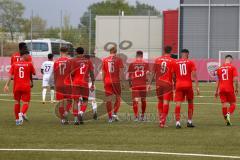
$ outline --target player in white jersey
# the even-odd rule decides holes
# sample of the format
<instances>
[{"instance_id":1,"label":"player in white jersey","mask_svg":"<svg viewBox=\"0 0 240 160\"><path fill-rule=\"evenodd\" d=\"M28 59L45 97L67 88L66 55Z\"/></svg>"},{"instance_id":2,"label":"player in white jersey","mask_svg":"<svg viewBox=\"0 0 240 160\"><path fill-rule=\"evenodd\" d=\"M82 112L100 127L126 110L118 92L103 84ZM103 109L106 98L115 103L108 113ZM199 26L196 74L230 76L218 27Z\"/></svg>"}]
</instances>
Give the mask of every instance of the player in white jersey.
<instances>
[{"instance_id":1,"label":"player in white jersey","mask_svg":"<svg viewBox=\"0 0 240 160\"><path fill-rule=\"evenodd\" d=\"M52 104L54 101L54 85L53 68L54 63L53 58L53 54L48 54L48 61L46 61L42 64L41 69L41 73L43 74L42 87L43 87L42 94L42 99L43 103L45 103L46 97L47 89L50 88L51 102Z\"/></svg>"},{"instance_id":2,"label":"player in white jersey","mask_svg":"<svg viewBox=\"0 0 240 160\"><path fill-rule=\"evenodd\" d=\"M89 92L89 96L88 99L90 104L91 102L93 113L93 119L97 120L97 107L96 96L95 89L93 90L90 89ZM89 82L89 86L92 86L92 84L93 83Z\"/></svg>"}]
</instances>

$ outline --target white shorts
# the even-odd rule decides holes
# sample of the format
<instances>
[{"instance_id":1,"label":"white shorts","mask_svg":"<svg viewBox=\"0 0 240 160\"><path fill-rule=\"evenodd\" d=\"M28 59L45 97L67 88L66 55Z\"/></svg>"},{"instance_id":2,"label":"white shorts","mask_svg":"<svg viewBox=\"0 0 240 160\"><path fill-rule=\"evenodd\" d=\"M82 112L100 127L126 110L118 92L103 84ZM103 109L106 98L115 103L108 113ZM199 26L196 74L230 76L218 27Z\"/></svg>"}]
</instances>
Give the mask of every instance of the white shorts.
<instances>
[{"instance_id":1,"label":"white shorts","mask_svg":"<svg viewBox=\"0 0 240 160\"><path fill-rule=\"evenodd\" d=\"M92 91L90 90L91 86L92 83L90 81L89 86L89 95L88 100L92 101L95 100L96 96L95 89Z\"/></svg>"},{"instance_id":2,"label":"white shorts","mask_svg":"<svg viewBox=\"0 0 240 160\"><path fill-rule=\"evenodd\" d=\"M46 78L42 80L42 87L53 87L54 85L54 80L50 78L48 79L46 79Z\"/></svg>"}]
</instances>

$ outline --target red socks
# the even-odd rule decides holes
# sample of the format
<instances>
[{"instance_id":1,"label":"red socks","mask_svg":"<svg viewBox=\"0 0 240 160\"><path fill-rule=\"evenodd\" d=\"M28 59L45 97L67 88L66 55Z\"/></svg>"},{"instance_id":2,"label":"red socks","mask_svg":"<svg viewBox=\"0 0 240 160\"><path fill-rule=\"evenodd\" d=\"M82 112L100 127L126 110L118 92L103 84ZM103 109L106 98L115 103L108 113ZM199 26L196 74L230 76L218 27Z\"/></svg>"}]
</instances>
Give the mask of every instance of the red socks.
<instances>
[{"instance_id":1,"label":"red socks","mask_svg":"<svg viewBox=\"0 0 240 160\"><path fill-rule=\"evenodd\" d=\"M23 104L22 111L22 112L24 115L27 111L29 107L29 104Z\"/></svg>"},{"instance_id":2,"label":"red socks","mask_svg":"<svg viewBox=\"0 0 240 160\"><path fill-rule=\"evenodd\" d=\"M180 113L181 107L180 106L176 106L175 111L175 115L176 121L180 121L180 116L181 118Z\"/></svg>"},{"instance_id":3,"label":"red socks","mask_svg":"<svg viewBox=\"0 0 240 160\"><path fill-rule=\"evenodd\" d=\"M160 122L162 118L160 117L162 117L163 109L163 102L158 102L158 112L159 120Z\"/></svg>"},{"instance_id":4,"label":"red socks","mask_svg":"<svg viewBox=\"0 0 240 160\"><path fill-rule=\"evenodd\" d=\"M108 101L107 103L106 101L106 106L109 118L112 118L112 102Z\"/></svg>"},{"instance_id":5,"label":"red socks","mask_svg":"<svg viewBox=\"0 0 240 160\"><path fill-rule=\"evenodd\" d=\"M192 120L194 108L194 105L192 104L188 104L188 120Z\"/></svg>"},{"instance_id":6,"label":"red socks","mask_svg":"<svg viewBox=\"0 0 240 160\"><path fill-rule=\"evenodd\" d=\"M169 105L168 104L164 104L163 107L162 121L161 119L162 124L165 124L167 115L168 115L169 109Z\"/></svg>"},{"instance_id":7,"label":"red socks","mask_svg":"<svg viewBox=\"0 0 240 160\"><path fill-rule=\"evenodd\" d=\"M225 118L226 114L227 116L228 110L226 106L223 106L222 109L222 113Z\"/></svg>"},{"instance_id":8,"label":"red socks","mask_svg":"<svg viewBox=\"0 0 240 160\"><path fill-rule=\"evenodd\" d=\"M118 112L120 107L121 99L122 98L118 97L117 96L116 101L114 105L114 113L117 113Z\"/></svg>"},{"instance_id":9,"label":"red socks","mask_svg":"<svg viewBox=\"0 0 240 160\"><path fill-rule=\"evenodd\" d=\"M84 113L85 113L86 109L87 109L87 105L83 103L81 106L80 111Z\"/></svg>"},{"instance_id":10,"label":"red socks","mask_svg":"<svg viewBox=\"0 0 240 160\"><path fill-rule=\"evenodd\" d=\"M19 119L18 113L19 115L20 111L20 104L15 104L14 108L15 116L16 120Z\"/></svg>"},{"instance_id":11,"label":"red socks","mask_svg":"<svg viewBox=\"0 0 240 160\"><path fill-rule=\"evenodd\" d=\"M236 106L235 104L231 104L228 111L231 115L234 113Z\"/></svg>"},{"instance_id":12,"label":"red socks","mask_svg":"<svg viewBox=\"0 0 240 160\"><path fill-rule=\"evenodd\" d=\"M138 117L138 102L137 101L133 101L133 108L134 116L137 117Z\"/></svg>"},{"instance_id":13,"label":"red socks","mask_svg":"<svg viewBox=\"0 0 240 160\"><path fill-rule=\"evenodd\" d=\"M144 115L146 111L146 100L145 99L143 100L144 99L141 100L142 106L142 115Z\"/></svg>"},{"instance_id":14,"label":"red socks","mask_svg":"<svg viewBox=\"0 0 240 160\"><path fill-rule=\"evenodd\" d=\"M64 116L64 106L60 106L59 108L60 118L62 119Z\"/></svg>"}]
</instances>

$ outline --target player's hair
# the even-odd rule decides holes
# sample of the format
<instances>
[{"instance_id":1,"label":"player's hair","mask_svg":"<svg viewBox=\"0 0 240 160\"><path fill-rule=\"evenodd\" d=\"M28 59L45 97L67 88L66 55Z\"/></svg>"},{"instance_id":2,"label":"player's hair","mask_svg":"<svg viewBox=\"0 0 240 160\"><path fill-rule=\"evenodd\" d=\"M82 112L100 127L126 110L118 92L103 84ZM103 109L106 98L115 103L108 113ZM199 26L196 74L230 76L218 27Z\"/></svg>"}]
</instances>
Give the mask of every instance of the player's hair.
<instances>
[{"instance_id":1,"label":"player's hair","mask_svg":"<svg viewBox=\"0 0 240 160\"><path fill-rule=\"evenodd\" d=\"M49 55L48 53L48 57L49 61L51 59L53 59L54 55L50 53Z\"/></svg>"},{"instance_id":2,"label":"player's hair","mask_svg":"<svg viewBox=\"0 0 240 160\"><path fill-rule=\"evenodd\" d=\"M84 48L80 47L79 46L76 50L76 53L79 54L84 54Z\"/></svg>"},{"instance_id":3,"label":"player's hair","mask_svg":"<svg viewBox=\"0 0 240 160\"><path fill-rule=\"evenodd\" d=\"M226 54L225 59L229 58L233 59L232 55L227 55Z\"/></svg>"},{"instance_id":4,"label":"player's hair","mask_svg":"<svg viewBox=\"0 0 240 160\"><path fill-rule=\"evenodd\" d=\"M110 53L117 53L117 51L116 47L112 47L110 50Z\"/></svg>"},{"instance_id":5,"label":"player's hair","mask_svg":"<svg viewBox=\"0 0 240 160\"><path fill-rule=\"evenodd\" d=\"M137 57L143 57L143 51L137 51L136 54Z\"/></svg>"},{"instance_id":6,"label":"player's hair","mask_svg":"<svg viewBox=\"0 0 240 160\"><path fill-rule=\"evenodd\" d=\"M23 56L29 54L29 51L27 49L23 49L21 50L20 51L20 56Z\"/></svg>"},{"instance_id":7,"label":"player's hair","mask_svg":"<svg viewBox=\"0 0 240 160\"><path fill-rule=\"evenodd\" d=\"M19 50L22 50L27 48L27 44L24 42L20 42L18 46L19 46Z\"/></svg>"},{"instance_id":8,"label":"player's hair","mask_svg":"<svg viewBox=\"0 0 240 160\"><path fill-rule=\"evenodd\" d=\"M172 51L172 47L170 46L166 46L164 49L165 53L170 54Z\"/></svg>"},{"instance_id":9,"label":"player's hair","mask_svg":"<svg viewBox=\"0 0 240 160\"><path fill-rule=\"evenodd\" d=\"M91 56L88 54L87 54L83 56L87 59L90 59Z\"/></svg>"},{"instance_id":10,"label":"player's hair","mask_svg":"<svg viewBox=\"0 0 240 160\"><path fill-rule=\"evenodd\" d=\"M63 47L60 48L60 52L67 53L68 52L68 48L63 46Z\"/></svg>"},{"instance_id":11,"label":"player's hair","mask_svg":"<svg viewBox=\"0 0 240 160\"><path fill-rule=\"evenodd\" d=\"M187 49L183 49L182 48L181 53L189 53L189 50Z\"/></svg>"}]
</instances>

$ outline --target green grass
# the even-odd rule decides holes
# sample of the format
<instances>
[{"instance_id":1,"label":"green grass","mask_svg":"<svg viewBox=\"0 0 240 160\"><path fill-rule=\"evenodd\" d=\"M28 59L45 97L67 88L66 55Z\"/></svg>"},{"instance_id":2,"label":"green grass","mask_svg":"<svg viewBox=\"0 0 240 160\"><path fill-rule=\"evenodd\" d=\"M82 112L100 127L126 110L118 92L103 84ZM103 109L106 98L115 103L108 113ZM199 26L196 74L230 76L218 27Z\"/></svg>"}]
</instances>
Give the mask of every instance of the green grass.
<instances>
[{"instance_id":1,"label":"green grass","mask_svg":"<svg viewBox=\"0 0 240 160\"><path fill-rule=\"evenodd\" d=\"M171 116L175 107L172 103L170 114L168 128L162 129L158 128L158 123L154 122L137 123L125 120L111 124L107 124L107 118L103 117L97 121L90 121L81 126L75 126L71 125L65 126L60 125L59 120L55 114L55 106L51 104L44 105L37 101L41 100L40 91L41 93L41 81L36 81L32 93L39 93L39 95L33 95L31 106L28 112L30 118L30 122L25 122L23 126L15 126L13 110L14 101L6 101L0 100L0 148L39 148L82 149L117 150L157 151L164 152L196 153L205 154L232 155L240 156L239 145L240 147L240 134L239 109L237 109L232 119L233 127L226 127L221 114L221 106L218 101L211 97L197 97L194 102L201 103L215 103L213 104L199 104L195 105L194 123L197 127L193 129L185 128L185 122L182 130L176 130ZM99 160L114 159L171 159L213 159L215 158L192 157L186 157L159 155L139 155L124 153L98 153L66 152L62 153L58 152L18 152L0 151L0 159L78 159L95 159ZM202 96L213 96L214 92L214 84L201 83L201 90L211 92L202 92ZM147 105L147 112L152 113L156 113L156 98L150 97L148 101L152 102ZM132 113L132 107L123 102L120 110L121 114ZM12 100L11 96L3 94L2 90L4 82L0 81L0 99ZM186 115L186 105L182 106L182 113ZM124 91L124 96L129 100L129 94ZM97 87L102 89L102 83L98 83ZM97 95L99 97L103 99L104 95Z\"/></svg>"}]
</instances>

